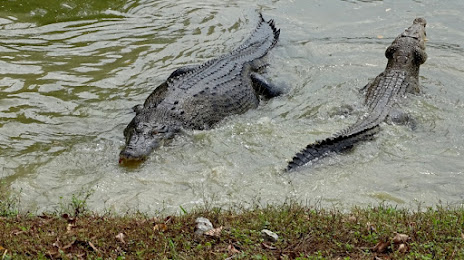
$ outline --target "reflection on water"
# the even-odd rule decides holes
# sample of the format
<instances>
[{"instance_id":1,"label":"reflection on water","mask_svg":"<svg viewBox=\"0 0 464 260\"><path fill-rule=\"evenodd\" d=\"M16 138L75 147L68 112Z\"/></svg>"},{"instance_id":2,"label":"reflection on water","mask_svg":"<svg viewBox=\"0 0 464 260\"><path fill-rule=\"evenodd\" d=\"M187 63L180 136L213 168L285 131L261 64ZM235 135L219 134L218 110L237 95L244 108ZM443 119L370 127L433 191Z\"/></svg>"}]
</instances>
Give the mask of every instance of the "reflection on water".
<instances>
[{"instance_id":1,"label":"reflection on water","mask_svg":"<svg viewBox=\"0 0 464 260\"><path fill-rule=\"evenodd\" d=\"M259 1L251 5L248 1L139 1L54 1L32 1L26 6L17 1L0 3L0 177L2 182L21 197L21 204L25 209L52 210L62 197L68 197L83 190L93 192L89 204L93 209L136 210L155 212L162 210L175 211L181 206L187 208L208 203L224 207L260 203L279 203L287 199L315 202L346 208L385 201L407 207L414 206L415 202L460 204L464 201L463 186L463 144L462 125L464 112L462 83L464 76L462 65L463 19L458 11L464 7L460 1L441 3L433 1L390 3L379 1ZM122 131L133 116L131 107L142 102L175 68L187 64L197 64L231 50L247 37L258 21L257 9L268 19L273 19L282 31L280 43L271 51L267 76L287 89L286 95L262 103L258 109L225 119L214 130L186 132L156 152L139 168L123 168L118 165L118 153L123 144ZM419 123L415 132L405 127L385 125L375 141L365 143L349 154L332 157L292 174L281 173L288 159L304 145L330 135L355 121L363 112L362 99L357 90L382 71L386 63L383 52L396 35L409 25L416 16L424 16L428 22L428 61L421 68L422 95L408 97L405 108ZM354 107L349 115L337 113L347 107Z\"/></svg>"}]
</instances>

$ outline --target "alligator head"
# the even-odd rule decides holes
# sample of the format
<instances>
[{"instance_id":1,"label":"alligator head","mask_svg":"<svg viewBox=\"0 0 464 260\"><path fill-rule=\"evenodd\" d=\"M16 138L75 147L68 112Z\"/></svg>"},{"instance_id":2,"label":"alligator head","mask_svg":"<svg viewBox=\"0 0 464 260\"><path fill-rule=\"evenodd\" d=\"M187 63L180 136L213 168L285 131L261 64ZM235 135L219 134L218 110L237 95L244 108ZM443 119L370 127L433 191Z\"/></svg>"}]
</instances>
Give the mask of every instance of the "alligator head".
<instances>
[{"instance_id":1,"label":"alligator head","mask_svg":"<svg viewBox=\"0 0 464 260\"><path fill-rule=\"evenodd\" d=\"M427 58L427 54L425 53L426 31L425 29L426 25L426 20L423 18L416 18L413 22L413 24L397 37L387 49L384 55L389 59L389 63L387 67L394 65L390 63L394 62L397 66L403 64L403 65L412 66L418 69L420 65L424 63Z\"/></svg>"},{"instance_id":2,"label":"alligator head","mask_svg":"<svg viewBox=\"0 0 464 260\"><path fill-rule=\"evenodd\" d=\"M152 122L146 119L151 118L150 113L146 113L136 110L137 114L124 130L124 134L126 142L124 149L120 153L119 163L134 162L139 162L144 161L149 154L163 144L165 140L170 139L179 131L179 128L167 124Z\"/></svg>"},{"instance_id":3,"label":"alligator head","mask_svg":"<svg viewBox=\"0 0 464 260\"><path fill-rule=\"evenodd\" d=\"M420 41L420 45L425 49L426 34L425 30L426 24L426 20L423 18L417 18L412 22L414 23L401 34L401 37L410 37L416 39Z\"/></svg>"}]
</instances>

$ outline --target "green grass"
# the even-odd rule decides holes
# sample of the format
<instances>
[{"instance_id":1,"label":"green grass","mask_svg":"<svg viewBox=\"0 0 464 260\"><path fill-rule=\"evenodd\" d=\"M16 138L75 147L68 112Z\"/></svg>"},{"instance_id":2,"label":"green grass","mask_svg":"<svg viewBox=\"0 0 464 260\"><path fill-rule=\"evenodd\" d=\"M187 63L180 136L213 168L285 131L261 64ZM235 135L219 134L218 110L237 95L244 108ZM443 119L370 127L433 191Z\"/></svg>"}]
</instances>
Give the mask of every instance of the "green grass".
<instances>
[{"instance_id":1,"label":"green grass","mask_svg":"<svg viewBox=\"0 0 464 260\"><path fill-rule=\"evenodd\" d=\"M0 258L5 259L29 258L38 259L52 258L75 259L222 259L230 257L234 259L373 259L377 257L381 259L464 259L464 208L456 209L441 207L412 211L382 205L368 208L355 208L349 213L302 206L295 203L236 211L218 209L183 211L179 216L156 217L139 214L120 216L113 214L98 214L87 211L86 203L89 193L73 195L68 205L62 205L63 212L39 215L19 214L11 200L0 200ZM208 218L215 227L223 227L219 236L194 236L195 219L200 216ZM261 235L261 229L269 229L279 235L279 240L273 243L265 241ZM399 249L401 243L395 243L393 239L397 233L406 235L408 239L402 242L403 252Z\"/></svg>"}]
</instances>

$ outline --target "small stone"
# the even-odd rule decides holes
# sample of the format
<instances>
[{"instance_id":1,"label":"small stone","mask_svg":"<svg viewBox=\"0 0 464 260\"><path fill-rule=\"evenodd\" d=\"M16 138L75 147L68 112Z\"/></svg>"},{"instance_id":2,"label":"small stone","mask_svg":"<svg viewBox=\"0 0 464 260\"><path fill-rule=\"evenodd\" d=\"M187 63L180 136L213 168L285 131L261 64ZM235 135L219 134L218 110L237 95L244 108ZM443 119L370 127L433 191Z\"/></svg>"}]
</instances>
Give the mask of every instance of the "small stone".
<instances>
[{"instance_id":1,"label":"small stone","mask_svg":"<svg viewBox=\"0 0 464 260\"><path fill-rule=\"evenodd\" d=\"M198 217L195 221L196 224L194 233L197 235L202 235L206 232L213 229L213 226L209 219L202 217Z\"/></svg>"},{"instance_id":2,"label":"small stone","mask_svg":"<svg viewBox=\"0 0 464 260\"><path fill-rule=\"evenodd\" d=\"M261 229L261 234L264 239L265 240L271 242L277 242L278 238L278 235L275 233L269 230L265 229L263 229L262 231Z\"/></svg>"},{"instance_id":3,"label":"small stone","mask_svg":"<svg viewBox=\"0 0 464 260\"><path fill-rule=\"evenodd\" d=\"M395 238L394 236L393 241L396 245L397 244L405 243L410 239L408 235L404 234L396 233Z\"/></svg>"}]
</instances>

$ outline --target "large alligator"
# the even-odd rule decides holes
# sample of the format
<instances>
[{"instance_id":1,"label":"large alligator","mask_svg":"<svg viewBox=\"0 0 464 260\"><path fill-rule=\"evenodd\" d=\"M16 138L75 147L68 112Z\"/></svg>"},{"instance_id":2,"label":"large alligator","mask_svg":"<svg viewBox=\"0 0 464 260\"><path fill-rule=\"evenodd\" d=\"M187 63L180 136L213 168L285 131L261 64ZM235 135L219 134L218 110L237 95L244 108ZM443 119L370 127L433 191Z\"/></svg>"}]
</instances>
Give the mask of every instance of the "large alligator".
<instances>
[{"instance_id":1,"label":"large alligator","mask_svg":"<svg viewBox=\"0 0 464 260\"><path fill-rule=\"evenodd\" d=\"M370 140L379 130L379 125L388 118L395 122L404 122L408 117L402 112L398 110L398 105L407 92L412 93L419 93L419 71L420 65L426 61L427 57L425 50L426 31L425 33L426 20L422 18L416 18L411 26L398 36L386 50L385 55L388 60L385 70L363 88L366 92L365 97L365 104L367 107L367 111L366 115L357 120L355 124L342 131L330 138L310 144L300 152L296 154L288 164L286 170L289 171L306 164L315 161L332 153L340 153L349 150L357 143L364 140Z\"/></svg>"},{"instance_id":2,"label":"large alligator","mask_svg":"<svg viewBox=\"0 0 464 260\"><path fill-rule=\"evenodd\" d=\"M280 32L275 26L273 20L265 21L260 13L260 20L256 28L246 40L237 48L229 53L208 61L200 65L186 66L176 70L160 85L149 96L143 104L134 107L136 115L124 130L126 145L120 153L120 158L119 162L142 161L165 140L173 138L182 129L191 129L202 130L212 128L217 122L230 115L242 113L252 108L256 108L260 101L259 95L269 98L278 96L282 92L258 73L267 65L264 58L277 42Z\"/></svg>"}]
</instances>

